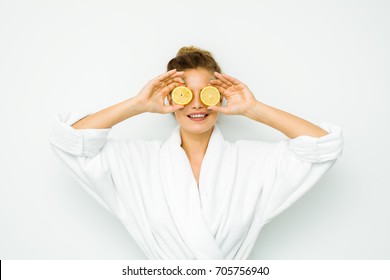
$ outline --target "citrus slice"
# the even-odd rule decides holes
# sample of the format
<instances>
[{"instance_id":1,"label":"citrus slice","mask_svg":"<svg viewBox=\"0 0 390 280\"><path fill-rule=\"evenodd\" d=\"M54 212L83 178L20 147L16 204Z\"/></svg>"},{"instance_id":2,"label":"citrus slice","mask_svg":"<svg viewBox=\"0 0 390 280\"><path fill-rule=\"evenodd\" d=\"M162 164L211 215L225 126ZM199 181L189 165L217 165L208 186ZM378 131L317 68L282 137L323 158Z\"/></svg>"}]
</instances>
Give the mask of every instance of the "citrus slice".
<instances>
[{"instance_id":1,"label":"citrus slice","mask_svg":"<svg viewBox=\"0 0 390 280\"><path fill-rule=\"evenodd\" d=\"M217 88L216 88L212 86L206 86L208 87L203 88L200 94L200 98L203 103L208 106L213 106L219 103L220 101L220 94Z\"/></svg>"},{"instance_id":2,"label":"citrus slice","mask_svg":"<svg viewBox=\"0 0 390 280\"><path fill-rule=\"evenodd\" d=\"M193 97L192 91L188 88L184 86L177 86L172 92L171 97L172 95L172 100L177 104L181 105L185 105L191 102L191 101Z\"/></svg>"}]
</instances>

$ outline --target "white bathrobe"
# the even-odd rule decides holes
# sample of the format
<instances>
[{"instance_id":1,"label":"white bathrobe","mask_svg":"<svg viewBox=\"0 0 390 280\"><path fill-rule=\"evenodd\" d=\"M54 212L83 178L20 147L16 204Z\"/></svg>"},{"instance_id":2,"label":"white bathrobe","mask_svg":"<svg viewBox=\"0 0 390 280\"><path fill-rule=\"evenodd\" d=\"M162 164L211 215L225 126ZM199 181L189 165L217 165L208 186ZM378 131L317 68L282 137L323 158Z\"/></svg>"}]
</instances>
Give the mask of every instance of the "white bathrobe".
<instances>
[{"instance_id":1,"label":"white bathrobe","mask_svg":"<svg viewBox=\"0 0 390 280\"><path fill-rule=\"evenodd\" d=\"M320 138L303 136L274 143L241 140L233 143L226 141L218 127L214 127L201 167L198 186L185 152L181 147L181 139L178 126L173 132L167 141L130 141L107 139L110 129L74 129L70 126L86 114L68 113L58 115L54 124L51 136L52 147L61 160L65 163L87 191L104 207L120 220L149 259L246 259L251 251L262 227L273 218L290 206L316 183L342 153L343 143L342 133L338 127L328 124L320 125L330 133Z\"/></svg>"}]
</instances>

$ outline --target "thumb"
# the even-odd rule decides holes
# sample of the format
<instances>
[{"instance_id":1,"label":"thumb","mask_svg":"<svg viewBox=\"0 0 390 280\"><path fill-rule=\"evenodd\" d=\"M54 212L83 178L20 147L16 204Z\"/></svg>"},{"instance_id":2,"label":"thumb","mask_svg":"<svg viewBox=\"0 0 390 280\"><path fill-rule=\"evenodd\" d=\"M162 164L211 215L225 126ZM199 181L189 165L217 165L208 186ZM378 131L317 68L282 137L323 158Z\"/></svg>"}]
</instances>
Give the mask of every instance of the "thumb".
<instances>
[{"instance_id":1,"label":"thumb","mask_svg":"<svg viewBox=\"0 0 390 280\"><path fill-rule=\"evenodd\" d=\"M183 108L185 107L183 105L179 105L175 104L175 105L168 106L163 109L165 109L165 113L171 113Z\"/></svg>"},{"instance_id":2,"label":"thumb","mask_svg":"<svg viewBox=\"0 0 390 280\"><path fill-rule=\"evenodd\" d=\"M226 107L218 106L210 106L206 108L209 110L210 110L221 113L226 114L228 113L228 109Z\"/></svg>"}]
</instances>

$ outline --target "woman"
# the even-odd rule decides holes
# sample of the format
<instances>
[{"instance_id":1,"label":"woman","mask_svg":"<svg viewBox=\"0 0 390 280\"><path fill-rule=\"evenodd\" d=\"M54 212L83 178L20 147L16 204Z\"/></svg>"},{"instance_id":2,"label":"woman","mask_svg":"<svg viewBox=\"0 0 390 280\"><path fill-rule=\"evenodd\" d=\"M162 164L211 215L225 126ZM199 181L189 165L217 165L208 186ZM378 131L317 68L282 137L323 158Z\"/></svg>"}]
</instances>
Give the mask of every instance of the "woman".
<instances>
[{"instance_id":1,"label":"woman","mask_svg":"<svg viewBox=\"0 0 390 280\"><path fill-rule=\"evenodd\" d=\"M92 196L121 221L149 259L247 259L262 227L273 218L287 208L306 192L332 165L342 153L342 135L339 128L328 124L318 126L290 114L264 104L257 100L246 85L231 76L224 74L209 52L192 47L183 47L168 64L168 71L148 82L138 95L94 114L84 115L73 113L59 115L53 128L51 142L55 151L77 177L82 185ZM144 112L165 113L174 113L178 125L167 141L119 141L106 138L112 127L121 121ZM221 132L215 124L219 113L230 115L241 115L270 126L282 132L289 138L278 143L269 143L242 140L232 143L224 140ZM201 102L199 95L200 90L209 85L215 86L226 100L226 106L217 105L208 107ZM180 85L184 85L193 92L193 99L187 106L175 104L169 93ZM164 99L168 98L169 104L165 105Z\"/></svg>"}]
</instances>

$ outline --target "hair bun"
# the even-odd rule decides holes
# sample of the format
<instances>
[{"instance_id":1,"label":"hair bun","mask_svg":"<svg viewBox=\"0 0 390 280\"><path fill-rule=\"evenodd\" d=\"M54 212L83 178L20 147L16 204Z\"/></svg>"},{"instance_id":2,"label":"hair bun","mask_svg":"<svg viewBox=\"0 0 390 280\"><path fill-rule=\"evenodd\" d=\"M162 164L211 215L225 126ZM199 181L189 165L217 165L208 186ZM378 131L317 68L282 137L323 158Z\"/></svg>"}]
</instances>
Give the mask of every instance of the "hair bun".
<instances>
[{"instance_id":1,"label":"hair bun","mask_svg":"<svg viewBox=\"0 0 390 280\"><path fill-rule=\"evenodd\" d=\"M211 52L208 51L194 46L186 46L188 47L183 47L177 52L176 56L180 56L185 54L190 53L198 52L208 56L213 57L211 53Z\"/></svg>"},{"instance_id":2,"label":"hair bun","mask_svg":"<svg viewBox=\"0 0 390 280\"><path fill-rule=\"evenodd\" d=\"M185 46L180 48L175 57L170 60L167 65L167 71L174 69L178 71L184 71L188 69L192 69L203 68L207 70L211 73L217 72L221 73L221 68L215 60L211 52L194 46Z\"/></svg>"}]
</instances>

